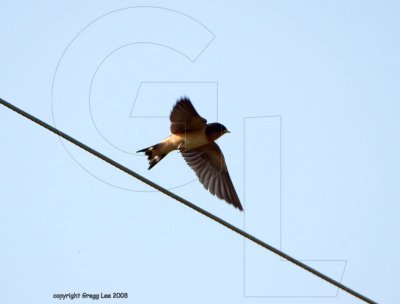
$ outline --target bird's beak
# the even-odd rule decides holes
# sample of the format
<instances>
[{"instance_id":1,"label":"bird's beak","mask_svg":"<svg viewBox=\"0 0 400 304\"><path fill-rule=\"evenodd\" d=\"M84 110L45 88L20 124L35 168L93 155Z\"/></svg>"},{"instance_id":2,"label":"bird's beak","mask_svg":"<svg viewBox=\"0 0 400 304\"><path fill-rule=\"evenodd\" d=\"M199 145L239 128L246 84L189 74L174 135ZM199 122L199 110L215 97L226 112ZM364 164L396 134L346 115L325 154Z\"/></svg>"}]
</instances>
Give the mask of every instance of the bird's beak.
<instances>
[{"instance_id":1,"label":"bird's beak","mask_svg":"<svg viewBox=\"0 0 400 304\"><path fill-rule=\"evenodd\" d=\"M225 133L232 133L228 130L227 129Z\"/></svg>"}]
</instances>

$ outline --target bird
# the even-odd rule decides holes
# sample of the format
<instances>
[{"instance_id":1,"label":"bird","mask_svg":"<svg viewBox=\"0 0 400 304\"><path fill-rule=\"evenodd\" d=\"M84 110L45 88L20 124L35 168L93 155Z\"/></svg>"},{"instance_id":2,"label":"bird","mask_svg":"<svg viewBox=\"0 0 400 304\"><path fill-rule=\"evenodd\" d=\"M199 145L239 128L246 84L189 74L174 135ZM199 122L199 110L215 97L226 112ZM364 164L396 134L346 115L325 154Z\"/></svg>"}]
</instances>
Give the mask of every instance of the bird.
<instances>
[{"instance_id":1,"label":"bird","mask_svg":"<svg viewBox=\"0 0 400 304\"><path fill-rule=\"evenodd\" d=\"M178 150L181 154L189 167L193 170L204 187L207 190L212 194L232 205L241 211L244 210L242 206L228 171L224 156L220 148L215 141L224 134L230 133L225 126L218 122L210 123L198 114L192 103L188 97L181 97L175 104L170 114L170 135L158 144L140 150L136 153L144 152L148 158L149 164L148 171L162 160L171 151Z\"/></svg>"}]
</instances>

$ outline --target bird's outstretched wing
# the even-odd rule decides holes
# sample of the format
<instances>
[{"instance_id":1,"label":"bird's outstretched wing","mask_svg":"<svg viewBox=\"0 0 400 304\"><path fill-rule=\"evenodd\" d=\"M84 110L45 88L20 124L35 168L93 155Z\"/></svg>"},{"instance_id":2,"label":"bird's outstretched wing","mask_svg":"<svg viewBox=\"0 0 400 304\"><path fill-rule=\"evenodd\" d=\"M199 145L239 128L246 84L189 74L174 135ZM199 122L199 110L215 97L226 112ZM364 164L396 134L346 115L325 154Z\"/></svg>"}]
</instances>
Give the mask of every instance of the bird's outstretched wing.
<instances>
[{"instance_id":1,"label":"bird's outstretched wing","mask_svg":"<svg viewBox=\"0 0 400 304\"><path fill-rule=\"evenodd\" d=\"M206 189L208 189L211 193L219 198L224 200L240 210L243 210L239 199L227 169L223 154L218 145L214 142L213 142L199 148L187 151L181 151L181 153L187 163L195 172L200 181Z\"/></svg>"},{"instance_id":2,"label":"bird's outstretched wing","mask_svg":"<svg viewBox=\"0 0 400 304\"><path fill-rule=\"evenodd\" d=\"M207 121L199 115L188 98L184 97L177 101L177 102L173 108L170 115L171 127L171 133L175 134L180 133L184 133L187 131L191 131L200 129L205 127Z\"/></svg>"}]
</instances>

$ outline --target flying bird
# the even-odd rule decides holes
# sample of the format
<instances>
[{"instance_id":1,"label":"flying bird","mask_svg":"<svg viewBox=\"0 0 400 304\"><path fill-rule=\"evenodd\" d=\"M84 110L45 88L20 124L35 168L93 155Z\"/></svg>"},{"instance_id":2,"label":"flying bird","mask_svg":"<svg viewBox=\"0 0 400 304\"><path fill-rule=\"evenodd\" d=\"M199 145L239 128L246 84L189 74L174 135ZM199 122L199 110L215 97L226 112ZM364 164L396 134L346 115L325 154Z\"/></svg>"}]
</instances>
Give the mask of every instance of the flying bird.
<instances>
[{"instance_id":1,"label":"flying bird","mask_svg":"<svg viewBox=\"0 0 400 304\"><path fill-rule=\"evenodd\" d=\"M149 170L159 162L170 152L178 149L189 166L193 169L203 186L214 195L241 210L243 209L229 174L223 154L219 147L215 142L216 139L229 132L225 126L219 123L209 123L198 114L191 102L186 96L177 101L172 110L170 116L171 125L170 127L171 135L159 143L136 152L143 152L148 156L149 164Z\"/></svg>"}]
</instances>

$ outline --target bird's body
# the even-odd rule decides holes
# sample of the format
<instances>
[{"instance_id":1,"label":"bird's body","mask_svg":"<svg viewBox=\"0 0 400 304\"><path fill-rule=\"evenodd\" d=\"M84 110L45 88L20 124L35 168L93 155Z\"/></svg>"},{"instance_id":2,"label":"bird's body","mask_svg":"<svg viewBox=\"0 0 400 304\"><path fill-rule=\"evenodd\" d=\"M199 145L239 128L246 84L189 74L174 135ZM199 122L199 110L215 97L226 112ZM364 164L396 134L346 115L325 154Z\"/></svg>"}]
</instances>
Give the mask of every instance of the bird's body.
<instances>
[{"instance_id":1,"label":"bird's body","mask_svg":"<svg viewBox=\"0 0 400 304\"><path fill-rule=\"evenodd\" d=\"M221 123L209 123L197 113L192 104L188 98L181 98L175 105L170 115L171 125L171 135L159 143L144 149L137 152L144 152L149 158L149 170L165 157L170 152L174 150L179 150L190 167L194 170L200 181L211 193L228 202L238 209L243 210L228 172L223 155L215 140L229 131Z\"/></svg>"},{"instance_id":2,"label":"bird's body","mask_svg":"<svg viewBox=\"0 0 400 304\"><path fill-rule=\"evenodd\" d=\"M188 150L194 149L202 146L210 142L205 133L205 128L201 128L201 129L194 131L186 133L182 133L172 134L162 142L166 144L165 145L169 146L175 150L179 150L183 149Z\"/></svg>"}]
</instances>

